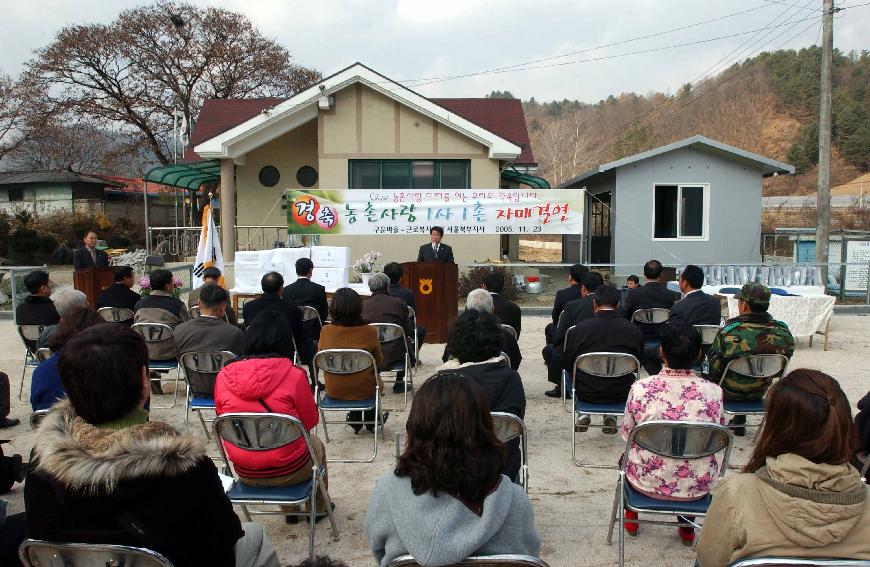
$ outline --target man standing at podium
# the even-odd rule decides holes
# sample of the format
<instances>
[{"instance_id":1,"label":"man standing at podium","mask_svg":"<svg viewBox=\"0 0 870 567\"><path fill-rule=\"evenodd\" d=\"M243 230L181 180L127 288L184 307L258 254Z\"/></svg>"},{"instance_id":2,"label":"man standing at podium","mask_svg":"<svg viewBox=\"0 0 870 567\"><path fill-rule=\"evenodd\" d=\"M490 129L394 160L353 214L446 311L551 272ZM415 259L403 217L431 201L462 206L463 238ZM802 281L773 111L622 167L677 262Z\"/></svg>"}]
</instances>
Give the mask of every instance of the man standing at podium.
<instances>
[{"instance_id":1,"label":"man standing at podium","mask_svg":"<svg viewBox=\"0 0 870 567\"><path fill-rule=\"evenodd\" d=\"M431 243L422 245L419 250L417 262L431 262L454 263L452 248L442 242L444 231L442 227L438 226L433 226L430 230Z\"/></svg>"},{"instance_id":2,"label":"man standing at podium","mask_svg":"<svg viewBox=\"0 0 870 567\"><path fill-rule=\"evenodd\" d=\"M88 230L83 240L84 246L75 251L73 257L74 269L78 270L93 267L108 267L108 255L104 251L96 249L97 241L97 233L93 230Z\"/></svg>"}]
</instances>

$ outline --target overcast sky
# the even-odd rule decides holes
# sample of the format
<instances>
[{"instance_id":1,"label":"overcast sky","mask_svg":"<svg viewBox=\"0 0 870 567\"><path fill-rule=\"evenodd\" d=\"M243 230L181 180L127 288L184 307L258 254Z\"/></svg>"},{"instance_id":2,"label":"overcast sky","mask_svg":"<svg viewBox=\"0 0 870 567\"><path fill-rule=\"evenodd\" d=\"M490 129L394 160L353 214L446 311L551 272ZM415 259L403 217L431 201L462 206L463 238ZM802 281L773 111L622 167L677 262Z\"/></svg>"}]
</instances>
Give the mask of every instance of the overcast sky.
<instances>
[{"instance_id":1,"label":"overcast sky","mask_svg":"<svg viewBox=\"0 0 870 567\"><path fill-rule=\"evenodd\" d=\"M298 63L316 68L326 76L358 60L395 80L419 80L407 84L427 96L477 97L495 90L507 90L524 99L550 100L568 98L591 102L622 92L676 91L682 84L695 80L749 40L736 54L742 59L761 50L801 47L819 43L821 0L533 0L348 0L343 2L324 0L194 0L195 4L220 6L246 14L264 34L274 38L288 49ZM62 26L111 21L121 9L149 3L123 0L0 0L3 16L0 20L0 70L17 74L34 50L50 42ZM849 7L867 0L843 0L836 5L846 7L834 20L835 47L843 51L869 49L870 5ZM550 67L476 76L436 82L420 81L507 67L545 59L533 65ZM718 18L723 19L658 36L607 47L602 46ZM767 26L780 26L767 30L736 35ZM641 50L658 50L654 52L623 56ZM661 48L694 42L705 42L665 49Z\"/></svg>"}]
</instances>

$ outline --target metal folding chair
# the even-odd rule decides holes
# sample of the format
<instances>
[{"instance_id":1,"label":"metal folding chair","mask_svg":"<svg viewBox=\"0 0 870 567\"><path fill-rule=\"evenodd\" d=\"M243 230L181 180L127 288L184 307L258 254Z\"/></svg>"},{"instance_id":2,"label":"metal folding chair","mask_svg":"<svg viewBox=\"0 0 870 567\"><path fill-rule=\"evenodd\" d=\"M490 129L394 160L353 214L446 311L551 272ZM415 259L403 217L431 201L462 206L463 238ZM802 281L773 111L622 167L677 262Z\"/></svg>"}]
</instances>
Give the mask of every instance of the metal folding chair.
<instances>
[{"instance_id":1,"label":"metal folding chair","mask_svg":"<svg viewBox=\"0 0 870 567\"><path fill-rule=\"evenodd\" d=\"M128 308L108 307L101 307L97 312L105 321L115 323L126 323L134 319L134 312Z\"/></svg>"},{"instance_id":2,"label":"metal folding chair","mask_svg":"<svg viewBox=\"0 0 870 567\"><path fill-rule=\"evenodd\" d=\"M561 387L563 411L568 414L573 413L568 403L567 393L568 389L569 375L567 371L563 370L562 373L562 389ZM566 351L569 339L576 326L574 325L569 328L566 332L563 344L563 358Z\"/></svg>"},{"instance_id":3,"label":"metal folding chair","mask_svg":"<svg viewBox=\"0 0 870 567\"><path fill-rule=\"evenodd\" d=\"M787 557L759 557L740 560L730 564L729 567L777 567L781 566L802 567L870 567L870 561L866 560L836 559L823 559Z\"/></svg>"},{"instance_id":4,"label":"metal folding chair","mask_svg":"<svg viewBox=\"0 0 870 567\"><path fill-rule=\"evenodd\" d=\"M195 306L190 307L188 311L191 318L192 319L197 318L201 316L201 311L199 306L197 305L193 305Z\"/></svg>"},{"instance_id":5,"label":"metal folding chair","mask_svg":"<svg viewBox=\"0 0 870 567\"><path fill-rule=\"evenodd\" d=\"M868 481L868 470L870 470L870 455L864 455L864 464L860 472L860 476L865 485Z\"/></svg>"},{"instance_id":6,"label":"metal folding chair","mask_svg":"<svg viewBox=\"0 0 870 567\"><path fill-rule=\"evenodd\" d=\"M46 347L41 348L37 349L36 354L37 361L40 363L43 362L52 356L52 353L50 349Z\"/></svg>"},{"instance_id":7,"label":"metal folding chair","mask_svg":"<svg viewBox=\"0 0 870 567\"><path fill-rule=\"evenodd\" d=\"M371 462L376 458L378 450L378 429L384 439L383 427L381 423L380 404L380 398L381 394L378 387L378 370L373 356L367 351L359 349L327 349L317 353L313 360L315 387L315 397L321 417L320 422L324 431L324 438L326 442L330 441L327 428L327 423L354 424L365 425L364 420L349 422L343 420L339 421L327 421L325 411L342 412L356 411L363 412L373 410L375 414L373 455L367 459L327 459L328 462ZM345 376L368 370L372 370L372 398L360 400L339 400L331 397L320 391L317 379L320 371L327 372L332 375L332 379L340 380Z\"/></svg>"},{"instance_id":8,"label":"metal folding chair","mask_svg":"<svg viewBox=\"0 0 870 567\"><path fill-rule=\"evenodd\" d=\"M271 413L229 413L217 417L213 424L214 436L227 469L237 476L227 453L225 443L246 451L265 451L277 449L303 439L312 462L312 479L294 485L274 487L257 487L248 485L236 478L227 493L230 502L241 506L246 520L251 522L251 515L279 514L284 515L308 516L309 526L309 557L314 558L314 538L318 488L326 500L325 507L331 526L333 537L338 538L338 531L331 507L331 501L324 483L325 465L318 461L305 426L297 418L288 415ZM282 509L250 512L248 506L295 506L310 503L310 511L288 512Z\"/></svg>"},{"instance_id":9,"label":"metal folding chair","mask_svg":"<svg viewBox=\"0 0 870 567\"><path fill-rule=\"evenodd\" d=\"M381 343L382 351L385 344L401 341L403 346L404 354L403 361L395 364L388 368L383 368L379 370L383 381L383 374L392 375L393 380L385 380L389 383L399 383L398 376L400 372L404 372L404 380L405 386L402 405L397 411L404 411L407 405L409 396L413 395L413 376L414 368L411 364L411 353L409 349L409 344L404 329L400 325L393 323L372 323L369 325L378 329L379 342Z\"/></svg>"},{"instance_id":10,"label":"metal folding chair","mask_svg":"<svg viewBox=\"0 0 870 567\"><path fill-rule=\"evenodd\" d=\"M501 324L501 326L502 330L506 331L513 336L513 337L516 341L518 338L516 331L512 326L505 324Z\"/></svg>"},{"instance_id":11,"label":"metal folding chair","mask_svg":"<svg viewBox=\"0 0 870 567\"><path fill-rule=\"evenodd\" d=\"M706 347L708 349L713 343L717 335L721 328L719 325L694 325L693 327L698 331L701 337L702 348Z\"/></svg>"},{"instance_id":12,"label":"metal folding chair","mask_svg":"<svg viewBox=\"0 0 870 567\"><path fill-rule=\"evenodd\" d=\"M460 562L451 565L450 567L548 567L550 566L541 559L530 556L514 554L498 554L500 555L478 556L471 556ZM422 567L411 555L404 555L394 559L389 563L388 567Z\"/></svg>"},{"instance_id":13,"label":"metal folding chair","mask_svg":"<svg viewBox=\"0 0 870 567\"><path fill-rule=\"evenodd\" d=\"M639 375L641 366L639 360L632 355L623 353L600 352L579 355L574 361L572 376L572 398L574 402L574 410L572 414L572 459L575 465L580 467L614 469L619 468L615 465L605 464L585 464L578 460L576 449L576 441L578 422L582 415L622 418L625 412L625 402L606 404L596 404L578 400L576 392L576 378L578 370L604 380L620 378L633 372L636 380ZM606 426L591 423L584 427L602 428Z\"/></svg>"},{"instance_id":14,"label":"metal folding chair","mask_svg":"<svg viewBox=\"0 0 870 567\"><path fill-rule=\"evenodd\" d=\"M419 358L420 348L419 339L417 331L417 318L415 310L410 306L406 306L410 323L413 327L414 331L413 341L413 345L415 356L416 366L421 366L420 356Z\"/></svg>"},{"instance_id":15,"label":"metal folding chair","mask_svg":"<svg viewBox=\"0 0 870 567\"><path fill-rule=\"evenodd\" d=\"M180 358L180 363L185 372L186 392L185 425L189 422L189 414L191 410L196 413L206 434L207 438L210 438L210 431L207 422L213 421L204 419L202 412L207 411L215 412L214 389L215 380L220 371L225 365L236 357L234 353L227 351L218 351L216 352L191 352L183 353ZM209 380L211 384L211 391L194 391L191 386L190 379L191 373L199 374L200 378Z\"/></svg>"},{"instance_id":16,"label":"metal folding chair","mask_svg":"<svg viewBox=\"0 0 870 567\"><path fill-rule=\"evenodd\" d=\"M502 351L499 356L500 360L509 368L511 368L511 361L509 355L505 353Z\"/></svg>"},{"instance_id":17,"label":"metal folding chair","mask_svg":"<svg viewBox=\"0 0 870 567\"><path fill-rule=\"evenodd\" d=\"M156 344L174 340L174 331L172 327L166 324L142 322L133 324L132 329L139 333L144 339L147 344ZM181 367L177 360L169 360L161 361L149 360L148 367L148 371L158 371L167 372L175 370L175 376L174 380L170 378L152 378L151 381L160 383L168 381L174 382L174 388L172 405L166 406L159 406L155 404L151 404L151 408L165 409L174 408L177 403L177 398Z\"/></svg>"},{"instance_id":18,"label":"metal folding chair","mask_svg":"<svg viewBox=\"0 0 870 567\"><path fill-rule=\"evenodd\" d=\"M68 543L58 543L32 539L26 539L19 548L19 558L25 567L91 567L99 565L133 567L173 567L171 562L161 554L147 549L120 545L100 544Z\"/></svg>"},{"instance_id":19,"label":"metal folding chair","mask_svg":"<svg viewBox=\"0 0 870 567\"><path fill-rule=\"evenodd\" d=\"M303 306L299 306L301 313L303 324L309 321L316 320L319 327L323 328L323 323L320 317L319 313L316 308L309 306L301 305Z\"/></svg>"},{"instance_id":20,"label":"metal folding chair","mask_svg":"<svg viewBox=\"0 0 870 567\"><path fill-rule=\"evenodd\" d=\"M626 442L624 455L628 455L633 444L661 457L691 460L706 458L713 454L724 452L719 467L719 477L725 473L734 437L725 426L705 422L671 421L663 420L642 423L633 428ZM639 492L626 481L627 457L622 460L606 541L609 546L612 542L614 523L618 520L619 540L619 567L624 566L624 531L623 526L626 508L637 513L658 516L678 516L677 522L635 518L632 523L678 526L700 528L699 524L684 517L704 517L711 501L711 494L694 501L674 501L654 499Z\"/></svg>"},{"instance_id":21,"label":"metal folding chair","mask_svg":"<svg viewBox=\"0 0 870 567\"><path fill-rule=\"evenodd\" d=\"M528 494L528 471L527 430L524 421L514 414L505 412L492 412L493 426L496 435L502 443L507 443L515 439L520 438L521 465L517 484L521 485Z\"/></svg>"},{"instance_id":22,"label":"metal folding chair","mask_svg":"<svg viewBox=\"0 0 870 567\"><path fill-rule=\"evenodd\" d=\"M26 374L28 368L33 369L37 367L39 363L37 356L37 342L41 333L45 327L41 325L18 325L18 331L25 347L25 352L20 384L18 398L19 404L26 405L27 401L23 399L23 392Z\"/></svg>"},{"instance_id":23,"label":"metal folding chair","mask_svg":"<svg viewBox=\"0 0 870 567\"><path fill-rule=\"evenodd\" d=\"M50 410L48 409L43 409L41 410L37 410L32 413L29 419L29 424L32 431L35 432Z\"/></svg>"},{"instance_id":24,"label":"metal folding chair","mask_svg":"<svg viewBox=\"0 0 870 567\"><path fill-rule=\"evenodd\" d=\"M669 318L670 309L662 308L648 308L646 309L639 309L634 312L631 319L633 323L650 324L659 324L667 322Z\"/></svg>"},{"instance_id":25,"label":"metal folding chair","mask_svg":"<svg viewBox=\"0 0 870 567\"><path fill-rule=\"evenodd\" d=\"M720 388L730 371L741 376L771 383L785 374L789 360L786 356L779 354L748 354L729 361L719 381ZM761 416L765 414L764 403L762 399L746 401L725 400L723 410L726 415ZM737 425L734 427L745 427L745 425Z\"/></svg>"}]
</instances>

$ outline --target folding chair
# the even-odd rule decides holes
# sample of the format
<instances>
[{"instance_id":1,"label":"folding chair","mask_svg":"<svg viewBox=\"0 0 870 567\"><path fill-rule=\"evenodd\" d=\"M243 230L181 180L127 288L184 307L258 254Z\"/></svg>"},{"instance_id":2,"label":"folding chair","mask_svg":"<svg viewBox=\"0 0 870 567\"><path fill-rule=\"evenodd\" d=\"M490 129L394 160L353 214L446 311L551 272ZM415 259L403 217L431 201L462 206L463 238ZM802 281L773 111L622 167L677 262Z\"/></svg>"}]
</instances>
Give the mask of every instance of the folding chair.
<instances>
[{"instance_id":1,"label":"folding chair","mask_svg":"<svg viewBox=\"0 0 870 567\"><path fill-rule=\"evenodd\" d=\"M173 341L174 337L174 329L167 324L142 322L133 324L132 329L141 334L147 344L155 344L162 343L166 341ZM163 361L149 360L148 365L148 371L161 371L165 372L175 370L173 401L171 405L167 406L159 406L155 404L151 404L151 408L165 409L174 408L177 403L178 386L180 379L180 373L181 367L177 360L167 360ZM151 381L161 383L165 381L174 381L170 378L152 378Z\"/></svg>"},{"instance_id":2,"label":"folding chair","mask_svg":"<svg viewBox=\"0 0 870 567\"><path fill-rule=\"evenodd\" d=\"M516 331L512 326L505 324L501 324L501 326L502 330L506 331L516 340L518 339Z\"/></svg>"},{"instance_id":3,"label":"folding chair","mask_svg":"<svg viewBox=\"0 0 870 567\"><path fill-rule=\"evenodd\" d=\"M314 558L314 538L318 488L326 500L325 507L331 526L333 537L338 538L338 531L331 507L331 501L323 481L326 466L318 461L305 426L297 418L288 415L271 413L229 413L217 417L213 424L214 436L227 469L237 476L226 451L225 443L246 451L265 451L279 448L303 439L312 462L312 479L294 485L275 487L257 487L248 485L236 478L226 494L230 501L241 506L246 520L251 522L251 514L259 515L274 514L301 516L309 516L309 557ZM310 502L310 512L299 511L294 513L287 512L282 509L250 512L248 506L296 506Z\"/></svg>"},{"instance_id":4,"label":"folding chair","mask_svg":"<svg viewBox=\"0 0 870 567\"><path fill-rule=\"evenodd\" d=\"M378 450L378 431L381 424L380 405L380 393L377 380L378 370L373 356L367 351L359 349L327 349L317 353L313 360L315 387L315 397L321 417L320 422L323 428L325 441L330 442L326 423L357 424L366 424L363 420L350 422L344 421L326 421L325 411L336 411L340 412L357 411L363 412L373 410L375 414L373 455L367 459L327 459L328 462L371 462L376 458ZM322 398L317 379L321 370L332 374L334 379L341 380L341 377L363 371L372 369L372 398L360 400L339 400L324 394ZM385 437L381 426L381 438Z\"/></svg>"},{"instance_id":5,"label":"folding chair","mask_svg":"<svg viewBox=\"0 0 870 567\"><path fill-rule=\"evenodd\" d=\"M528 494L528 473L527 430L524 421L514 414L505 412L492 412L491 414L496 435L502 443L507 443L515 439L519 438L520 442L521 464L517 484L521 485Z\"/></svg>"},{"instance_id":6,"label":"folding chair","mask_svg":"<svg viewBox=\"0 0 870 567\"><path fill-rule=\"evenodd\" d=\"M668 322L670 310L663 308L649 308L647 309L638 309L632 314L631 321L642 328L653 325L658 325ZM645 333L644 342L644 350L642 360L646 364L645 368L649 374L654 374L661 365L659 352L660 338L652 337L648 338ZM657 361L652 365L646 361Z\"/></svg>"},{"instance_id":7,"label":"folding chair","mask_svg":"<svg viewBox=\"0 0 870 567\"><path fill-rule=\"evenodd\" d=\"M35 432L50 410L48 409L43 409L41 410L37 410L32 413L29 419L29 424L32 431Z\"/></svg>"},{"instance_id":8,"label":"folding chair","mask_svg":"<svg viewBox=\"0 0 870 567\"><path fill-rule=\"evenodd\" d=\"M619 468L615 465L593 464L584 464L578 460L576 452L576 441L578 422L582 415L620 418L624 416L625 410L625 402L606 404L598 404L586 402L577 399L576 390L576 378L578 370L602 379L612 379L619 378L631 373L635 373L635 380L639 376L641 366L639 360L632 355L623 353L598 352L579 355L574 362L572 377L572 397L574 401L574 409L572 417L572 459L575 465L580 467L614 469ZM606 426L591 423L585 427L602 428Z\"/></svg>"},{"instance_id":9,"label":"folding chair","mask_svg":"<svg viewBox=\"0 0 870 567\"><path fill-rule=\"evenodd\" d=\"M24 567L90 567L98 565L134 567L173 567L171 562L161 554L148 549L119 545L104 544L58 543L32 539L27 539L19 546L19 557Z\"/></svg>"},{"instance_id":10,"label":"folding chair","mask_svg":"<svg viewBox=\"0 0 870 567\"><path fill-rule=\"evenodd\" d=\"M411 306L406 306L407 311L409 320L414 329L413 344L414 349L416 366L420 366L421 363L419 355L420 351L419 339L417 331L417 318L415 310Z\"/></svg>"},{"instance_id":11,"label":"folding chair","mask_svg":"<svg viewBox=\"0 0 870 567\"><path fill-rule=\"evenodd\" d=\"M514 554L498 554L500 555L478 556L471 556L458 563L453 564L449 567L549 567L549 565L541 559L530 556ZM396 558L389 563L388 567L421 567L419 563L410 555L404 555Z\"/></svg>"},{"instance_id":12,"label":"folding chair","mask_svg":"<svg viewBox=\"0 0 870 567\"><path fill-rule=\"evenodd\" d=\"M716 337L721 329L721 326L717 325L693 325L700 335L701 339L701 347L702 361L714 342ZM697 372L702 372L701 360L699 361L692 368Z\"/></svg>"},{"instance_id":13,"label":"folding chair","mask_svg":"<svg viewBox=\"0 0 870 567\"><path fill-rule=\"evenodd\" d=\"M868 470L870 470L870 455L864 455L864 464L860 472L860 476L863 482L866 484L868 480Z\"/></svg>"},{"instance_id":14,"label":"folding chair","mask_svg":"<svg viewBox=\"0 0 870 567\"><path fill-rule=\"evenodd\" d=\"M46 347L43 347L36 350L36 358L39 363L43 362L52 356L52 353L50 349Z\"/></svg>"},{"instance_id":15,"label":"folding chair","mask_svg":"<svg viewBox=\"0 0 870 567\"><path fill-rule=\"evenodd\" d=\"M207 422L203 416L202 411L216 411L214 397L214 386L216 378L220 371L225 365L236 357L234 353L227 351L218 351L216 352L191 352L183 353L180 358L180 363L185 372L186 392L185 425L189 422L189 414L191 410L197 414L208 438L210 439L210 432ZM211 384L210 392L205 390L196 391L192 388L190 380L192 373L198 376L198 382L202 383L207 381Z\"/></svg>"},{"instance_id":16,"label":"folding chair","mask_svg":"<svg viewBox=\"0 0 870 567\"><path fill-rule=\"evenodd\" d=\"M730 371L744 377L772 382L785 374L788 363L788 358L780 354L748 354L729 361L719 381L720 388ZM765 412L764 403L762 399L746 401L726 400L724 402L723 410L726 415L759 416L764 416ZM737 425L733 427L747 427L744 425Z\"/></svg>"},{"instance_id":17,"label":"folding chair","mask_svg":"<svg viewBox=\"0 0 870 567\"><path fill-rule=\"evenodd\" d=\"M870 567L870 561L866 560L836 559L791 558L781 557L759 557L740 560L730 564L729 567L776 567L781 566L804 567Z\"/></svg>"},{"instance_id":18,"label":"folding chair","mask_svg":"<svg viewBox=\"0 0 870 567\"><path fill-rule=\"evenodd\" d=\"M573 413L569 405L567 396L569 376L567 370L562 370L563 381L561 390L562 392L562 398L563 410L568 414ZM566 351L569 339L576 326L574 325L569 328L566 332L563 344L563 358Z\"/></svg>"},{"instance_id":19,"label":"folding chair","mask_svg":"<svg viewBox=\"0 0 870 567\"><path fill-rule=\"evenodd\" d=\"M299 308L301 312L303 325L307 322L317 320L317 325L321 328L323 327L323 323L320 317L319 313L316 308L309 306L301 305Z\"/></svg>"},{"instance_id":20,"label":"folding chair","mask_svg":"<svg viewBox=\"0 0 870 567\"><path fill-rule=\"evenodd\" d=\"M720 478L725 474L734 436L725 426L706 422L672 421L662 420L642 423L633 428L626 442L624 455L628 455L633 443L658 456L689 460L705 458L717 453L724 452L719 467ZM677 521L669 521L634 518L632 523L639 523L700 528L699 524L684 517L704 517L711 502L710 494L698 500L688 501L674 501L654 499L639 492L626 481L626 470L629 458L623 458L619 474L606 542L611 545L614 523L618 520L619 540L619 567L624 566L624 532L625 508L638 513L659 516L678 516Z\"/></svg>"},{"instance_id":21,"label":"folding chair","mask_svg":"<svg viewBox=\"0 0 870 567\"><path fill-rule=\"evenodd\" d=\"M188 311L191 318L192 320L201 316L200 307L197 305L193 305L195 306L190 307Z\"/></svg>"},{"instance_id":22,"label":"folding chair","mask_svg":"<svg viewBox=\"0 0 870 567\"><path fill-rule=\"evenodd\" d=\"M394 379L385 382L399 383L398 376L399 372L404 372L404 379L405 385L403 402L398 411L404 411L408 402L409 395L413 395L413 374L414 368L411 364L411 358L408 341L404 329L400 325L393 323L372 323L369 325L377 328L379 340L382 350L385 344L401 340L404 352L404 361L395 364L388 368L384 368L380 369L382 380L384 374L391 374Z\"/></svg>"},{"instance_id":23,"label":"folding chair","mask_svg":"<svg viewBox=\"0 0 870 567\"><path fill-rule=\"evenodd\" d=\"M501 351L499 357L504 364L509 368L511 368L511 361L509 355Z\"/></svg>"},{"instance_id":24,"label":"folding chair","mask_svg":"<svg viewBox=\"0 0 870 567\"><path fill-rule=\"evenodd\" d=\"M115 323L126 323L134 319L134 312L128 308L108 307L101 307L97 312L105 321Z\"/></svg>"},{"instance_id":25,"label":"folding chair","mask_svg":"<svg viewBox=\"0 0 870 567\"><path fill-rule=\"evenodd\" d=\"M37 342L41 333L45 327L41 325L18 325L18 332L25 346L25 352L18 398L19 404L26 405L27 401L23 399L23 392L26 373L28 368L33 369L37 367L39 363L37 356Z\"/></svg>"},{"instance_id":26,"label":"folding chair","mask_svg":"<svg viewBox=\"0 0 870 567\"><path fill-rule=\"evenodd\" d=\"M633 312L631 319L633 323L648 324L659 324L667 322L669 318L670 309L662 308L649 308L647 309L639 309Z\"/></svg>"}]
</instances>

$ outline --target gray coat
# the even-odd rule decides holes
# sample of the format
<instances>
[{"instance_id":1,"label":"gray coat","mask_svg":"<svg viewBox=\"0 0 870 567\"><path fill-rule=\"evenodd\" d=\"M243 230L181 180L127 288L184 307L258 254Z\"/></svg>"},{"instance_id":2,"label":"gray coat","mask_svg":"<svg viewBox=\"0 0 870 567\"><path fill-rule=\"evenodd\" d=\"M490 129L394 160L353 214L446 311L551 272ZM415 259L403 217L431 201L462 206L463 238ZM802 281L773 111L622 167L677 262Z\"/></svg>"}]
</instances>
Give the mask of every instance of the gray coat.
<instances>
[{"instance_id":1,"label":"gray coat","mask_svg":"<svg viewBox=\"0 0 870 567\"><path fill-rule=\"evenodd\" d=\"M405 554L411 554L420 565L430 567L452 565L473 554L486 555L508 553L538 556L540 549L540 538L534 526L534 514L530 503L522 488L503 476L499 485L484 501L482 516L478 517L459 500L445 493L434 496L431 491L420 495L413 494L410 477L398 477L391 471L377 482L369 503L365 524L365 530L369 545L379 566L385 567L395 558Z\"/></svg>"}]
</instances>

